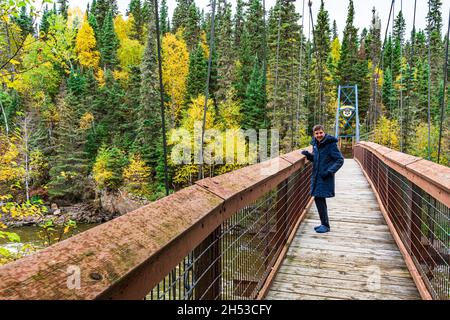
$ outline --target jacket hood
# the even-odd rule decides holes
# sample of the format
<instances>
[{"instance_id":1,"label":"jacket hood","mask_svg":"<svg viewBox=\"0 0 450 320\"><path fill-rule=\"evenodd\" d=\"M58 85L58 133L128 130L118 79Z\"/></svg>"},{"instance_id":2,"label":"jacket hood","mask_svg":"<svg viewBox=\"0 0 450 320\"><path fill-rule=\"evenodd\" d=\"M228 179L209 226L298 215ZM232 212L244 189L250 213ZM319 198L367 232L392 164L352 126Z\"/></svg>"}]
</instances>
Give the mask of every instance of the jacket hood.
<instances>
[{"instance_id":1,"label":"jacket hood","mask_svg":"<svg viewBox=\"0 0 450 320\"><path fill-rule=\"evenodd\" d=\"M338 139L333 136L329 135L330 134L325 134L325 136L321 143L321 145L326 145L330 143L337 143L338 141ZM313 145L317 144L317 141L313 136L310 144Z\"/></svg>"}]
</instances>

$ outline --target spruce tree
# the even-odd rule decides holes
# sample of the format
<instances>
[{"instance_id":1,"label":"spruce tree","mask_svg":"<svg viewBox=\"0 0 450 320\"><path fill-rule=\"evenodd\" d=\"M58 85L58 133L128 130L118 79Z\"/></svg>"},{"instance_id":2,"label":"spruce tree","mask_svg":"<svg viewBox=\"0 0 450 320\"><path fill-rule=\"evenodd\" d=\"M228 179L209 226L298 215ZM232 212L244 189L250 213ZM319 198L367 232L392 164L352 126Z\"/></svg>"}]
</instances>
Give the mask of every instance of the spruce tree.
<instances>
[{"instance_id":1,"label":"spruce tree","mask_svg":"<svg viewBox=\"0 0 450 320\"><path fill-rule=\"evenodd\" d=\"M226 0L222 0L218 3L222 4L217 16L218 26L216 42L217 54L218 58L217 59L217 99L222 102L226 97L227 93L231 87L233 81L234 71L234 62L235 56L233 48L233 32L231 16L231 4L226 2Z\"/></svg>"},{"instance_id":2,"label":"spruce tree","mask_svg":"<svg viewBox=\"0 0 450 320\"><path fill-rule=\"evenodd\" d=\"M21 35L25 38L28 34L32 34L34 31L32 19L33 18L29 15L28 15L26 6L22 6L18 17L13 17L13 21L20 27L21 31Z\"/></svg>"},{"instance_id":3,"label":"spruce tree","mask_svg":"<svg viewBox=\"0 0 450 320\"><path fill-rule=\"evenodd\" d=\"M154 19L150 19L148 27L148 38L141 66L141 89L139 110L137 111L138 119L136 126L136 138L133 144L133 150L142 155L145 160L152 168L156 168L161 161L162 151L162 126L160 106L159 77L157 70L156 33L156 28ZM149 14L154 15L154 9L153 4L149 4ZM162 181L163 177L159 176L157 180Z\"/></svg>"},{"instance_id":4,"label":"spruce tree","mask_svg":"<svg viewBox=\"0 0 450 320\"><path fill-rule=\"evenodd\" d=\"M346 25L344 31L339 64L338 65L338 71L341 85L350 84L355 84L357 81L356 75L357 73L358 51L358 46L357 29L353 26L354 14L354 10L353 1L351 0L349 2L348 14L347 16Z\"/></svg>"},{"instance_id":5,"label":"spruce tree","mask_svg":"<svg viewBox=\"0 0 450 320\"><path fill-rule=\"evenodd\" d=\"M247 18L244 23L242 33L239 40L240 44L239 53L239 66L237 83L236 84L237 94L240 99L244 99L247 88L253 68L254 60L256 56L257 63L261 63L264 57L264 46L265 42L264 35L264 27L263 10L261 0L250 0L249 7L246 13Z\"/></svg>"},{"instance_id":6,"label":"spruce tree","mask_svg":"<svg viewBox=\"0 0 450 320\"><path fill-rule=\"evenodd\" d=\"M97 0L95 6L90 10L94 10L97 22L99 26L103 26L106 18L110 10L111 12L112 10L112 15L113 19L118 13L118 9L117 2L116 0Z\"/></svg>"},{"instance_id":7,"label":"spruce tree","mask_svg":"<svg viewBox=\"0 0 450 320\"><path fill-rule=\"evenodd\" d=\"M243 34L244 22L244 1L242 0L237 0L236 11L234 18L234 30L233 34L234 40L234 49L235 51L240 49L241 38L242 32Z\"/></svg>"},{"instance_id":8,"label":"spruce tree","mask_svg":"<svg viewBox=\"0 0 450 320\"><path fill-rule=\"evenodd\" d=\"M265 92L264 87L265 87L263 70L259 67L257 61L255 61L253 70L251 75L249 84L247 88L246 95L242 105L242 112L243 116L241 125L243 129L253 129L257 130L264 127L265 109Z\"/></svg>"},{"instance_id":9,"label":"spruce tree","mask_svg":"<svg viewBox=\"0 0 450 320\"><path fill-rule=\"evenodd\" d=\"M163 0L161 1L160 18L160 29L161 35L163 35L168 32L170 32L170 26L168 13L167 0Z\"/></svg>"},{"instance_id":10,"label":"spruce tree","mask_svg":"<svg viewBox=\"0 0 450 320\"><path fill-rule=\"evenodd\" d=\"M47 33L50 25L48 20L52 13L52 12L48 10L48 6L46 5L43 12L40 24L39 29L40 32Z\"/></svg>"},{"instance_id":11,"label":"spruce tree","mask_svg":"<svg viewBox=\"0 0 450 320\"><path fill-rule=\"evenodd\" d=\"M117 63L117 50L119 46L119 42L116 34L114 28L113 13L110 9L104 21L102 29L100 45L100 50L102 63L104 67L109 68L113 68Z\"/></svg>"},{"instance_id":12,"label":"spruce tree","mask_svg":"<svg viewBox=\"0 0 450 320\"><path fill-rule=\"evenodd\" d=\"M132 38L139 41L143 44L143 33L145 21L143 6L141 2L141 0L131 0L130 5L129 3L129 8L127 11L127 15L133 15L132 32Z\"/></svg>"},{"instance_id":13,"label":"spruce tree","mask_svg":"<svg viewBox=\"0 0 450 320\"><path fill-rule=\"evenodd\" d=\"M333 40L339 37L338 32L336 20L333 20L332 33L332 40Z\"/></svg>"},{"instance_id":14,"label":"spruce tree","mask_svg":"<svg viewBox=\"0 0 450 320\"><path fill-rule=\"evenodd\" d=\"M67 21L68 15L68 10L69 6L68 4L68 0L58 0L59 8L59 14L61 14Z\"/></svg>"},{"instance_id":15,"label":"spruce tree","mask_svg":"<svg viewBox=\"0 0 450 320\"><path fill-rule=\"evenodd\" d=\"M441 0L430 0L429 3L430 7L430 11L427 15L427 35L430 48L430 69L431 91L431 114L435 115L435 116L439 114L439 99L443 94L442 86L441 82L442 78L442 67L444 64L444 54L442 36L442 17L441 10L442 4Z\"/></svg>"},{"instance_id":16,"label":"spruce tree","mask_svg":"<svg viewBox=\"0 0 450 320\"><path fill-rule=\"evenodd\" d=\"M187 80L186 89L186 102L189 103L192 98L196 98L199 94L204 94L206 82L207 72L207 62L205 58L204 51L201 45L199 44L194 52L190 55L189 68L189 72Z\"/></svg>"},{"instance_id":17,"label":"spruce tree","mask_svg":"<svg viewBox=\"0 0 450 320\"><path fill-rule=\"evenodd\" d=\"M293 2L286 0L280 0L275 7L271 9L269 16L268 27L268 75L270 75L267 82L268 92L268 104L267 108L272 111L269 117L272 122L272 126L280 131L281 146L284 151L288 151L293 145L294 116L297 103L298 77L296 70L298 70L299 58L300 27L298 23L299 18L299 14L295 12L295 8Z\"/></svg>"},{"instance_id":18,"label":"spruce tree","mask_svg":"<svg viewBox=\"0 0 450 320\"><path fill-rule=\"evenodd\" d=\"M84 149L85 141L85 133L79 127L79 120L81 115L82 105L79 101L81 97L73 88L68 90L63 87L61 93L57 98L58 113L63 115L52 133L56 139L56 143L54 147L54 154L50 159L50 180L48 184L48 189L49 195L52 200L66 201L70 203L82 200L86 197L88 191L86 188L87 184L88 164L87 155Z\"/></svg>"}]
</instances>

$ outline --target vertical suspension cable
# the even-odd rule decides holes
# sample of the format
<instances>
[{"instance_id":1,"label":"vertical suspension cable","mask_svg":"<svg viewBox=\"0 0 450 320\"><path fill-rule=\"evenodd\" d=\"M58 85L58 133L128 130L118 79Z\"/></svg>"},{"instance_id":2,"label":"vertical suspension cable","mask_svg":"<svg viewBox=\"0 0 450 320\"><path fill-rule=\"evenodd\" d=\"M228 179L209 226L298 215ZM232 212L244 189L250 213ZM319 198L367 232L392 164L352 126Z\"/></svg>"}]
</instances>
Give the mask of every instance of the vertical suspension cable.
<instances>
[{"instance_id":1,"label":"vertical suspension cable","mask_svg":"<svg viewBox=\"0 0 450 320\"><path fill-rule=\"evenodd\" d=\"M263 89L266 97L264 103L265 101L264 110L265 108L264 117L264 128L268 128L266 106L267 108L267 89L266 91L267 85L267 36L266 15L266 9L265 0L263 0L263 31L264 35L263 46L263 73L264 85Z\"/></svg>"},{"instance_id":2,"label":"vertical suspension cable","mask_svg":"<svg viewBox=\"0 0 450 320\"><path fill-rule=\"evenodd\" d=\"M297 133L296 147L298 147L299 137L300 139L299 126L299 116L301 100L301 88L302 74L303 50L302 46L303 42L304 20L304 16L305 0L303 0L302 11L302 19L300 35L299 56L299 70L298 87L298 91L297 95L298 97L296 115L296 135Z\"/></svg>"},{"instance_id":3,"label":"vertical suspension cable","mask_svg":"<svg viewBox=\"0 0 450 320\"><path fill-rule=\"evenodd\" d=\"M322 70L323 66L322 65L322 58L321 54L317 48L315 32L313 16L312 15L312 1L309 1L309 7L310 17L312 32L314 51L316 54L316 60L319 78L319 89L318 87L319 95L319 115L318 119L321 124L323 119L322 103L323 87ZM315 101L316 103L316 98Z\"/></svg>"},{"instance_id":4,"label":"vertical suspension cable","mask_svg":"<svg viewBox=\"0 0 450 320\"><path fill-rule=\"evenodd\" d=\"M447 84L448 78L448 64L449 44L450 22L450 11L449 9L448 27L446 37L446 48L445 52L444 69L444 75L443 96L441 105L440 116L439 136L438 149L437 162L438 164L440 160L441 148L441 141L442 135L444 114L444 110L446 103Z\"/></svg>"},{"instance_id":5,"label":"vertical suspension cable","mask_svg":"<svg viewBox=\"0 0 450 320\"><path fill-rule=\"evenodd\" d=\"M428 132L428 160L431 160L431 54L430 50L431 42L431 26L429 20L428 23L428 106L427 110ZM431 9L431 5L430 0L428 2L428 16L430 16Z\"/></svg>"},{"instance_id":6,"label":"vertical suspension cable","mask_svg":"<svg viewBox=\"0 0 450 320\"><path fill-rule=\"evenodd\" d=\"M207 107L209 96L209 89L211 74L212 57L214 48L214 42L215 20L215 11L216 1L212 0L211 28L209 52L208 63L208 67L206 83L205 92L205 99L203 115L202 130L201 134L200 157L200 165L198 175L198 179L201 179L203 176L203 151L204 139L206 120Z\"/></svg>"},{"instance_id":7,"label":"vertical suspension cable","mask_svg":"<svg viewBox=\"0 0 450 320\"><path fill-rule=\"evenodd\" d=\"M310 42L311 30L310 17L309 15L308 28L308 55L307 72L306 74L308 75L307 86L306 105L309 113L310 110L309 103L309 96L310 84L311 76L310 78L311 52L311 40ZM313 110L313 120L315 125L315 113ZM308 6L310 1L308 0Z\"/></svg>"},{"instance_id":8,"label":"vertical suspension cable","mask_svg":"<svg viewBox=\"0 0 450 320\"><path fill-rule=\"evenodd\" d=\"M416 8L417 0L414 0L414 4L413 23L411 39L411 46L409 62L409 74L407 80L408 81L407 85L408 91L407 90L408 97L408 101L406 111L406 125L405 131L406 130L404 145L405 144L407 148L407 140L409 132L408 133L409 125L409 116L411 104L411 86L410 84L412 76L412 71L414 60L414 56L415 36L415 32Z\"/></svg>"},{"instance_id":9,"label":"vertical suspension cable","mask_svg":"<svg viewBox=\"0 0 450 320\"><path fill-rule=\"evenodd\" d=\"M394 36L395 15L395 0L393 0L393 6L392 4L393 9L392 16L391 35L391 46L390 63L390 67L392 78L392 86L394 86L395 74L394 76L393 64L394 50L395 46L394 41L395 41ZM394 110L393 109L392 101L390 101L389 104L389 112L391 117L393 117Z\"/></svg>"},{"instance_id":10,"label":"vertical suspension cable","mask_svg":"<svg viewBox=\"0 0 450 320\"><path fill-rule=\"evenodd\" d=\"M392 0L389 14L388 21L385 31L384 44L382 49L380 53L380 58L377 65L377 73L376 78L378 79L380 75L379 73L380 69L379 66L381 61L381 69L385 70L384 69L384 50L386 47L387 35L389 27L389 24L391 19L391 15L393 11L394 3L395 0ZM376 130L377 110L375 111L374 124L374 131Z\"/></svg>"},{"instance_id":11,"label":"vertical suspension cable","mask_svg":"<svg viewBox=\"0 0 450 320\"><path fill-rule=\"evenodd\" d=\"M161 49L159 23L158 4L158 0L154 0L155 19L156 33L158 57L159 84L160 88L160 104L162 124L163 146L164 168L164 177L166 197L169 194L168 178L167 157L167 147L166 136L165 119L164 96L164 88L162 78L162 66Z\"/></svg>"},{"instance_id":12,"label":"vertical suspension cable","mask_svg":"<svg viewBox=\"0 0 450 320\"><path fill-rule=\"evenodd\" d=\"M276 112L278 96L277 97L278 83L278 77L279 59L280 39L281 19L281 1L277 1L278 3L279 8L277 32L277 39L276 60L275 78L274 99L274 103L273 116L274 126L276 122Z\"/></svg>"},{"instance_id":13,"label":"vertical suspension cable","mask_svg":"<svg viewBox=\"0 0 450 320\"><path fill-rule=\"evenodd\" d=\"M400 120L400 151L403 152L403 64L402 57L403 59L402 52L403 48L402 47L402 33L401 31L399 35L400 39ZM402 0L401 0L400 7L400 12L403 18L402 5Z\"/></svg>"}]
</instances>

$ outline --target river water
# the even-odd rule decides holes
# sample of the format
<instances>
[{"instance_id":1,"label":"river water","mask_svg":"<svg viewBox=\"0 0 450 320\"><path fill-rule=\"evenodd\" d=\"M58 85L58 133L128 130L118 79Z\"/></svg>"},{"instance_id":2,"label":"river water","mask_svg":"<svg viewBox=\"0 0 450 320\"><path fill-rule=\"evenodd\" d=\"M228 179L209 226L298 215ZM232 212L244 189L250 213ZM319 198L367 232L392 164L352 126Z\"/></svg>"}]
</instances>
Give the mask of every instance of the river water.
<instances>
[{"instance_id":1,"label":"river water","mask_svg":"<svg viewBox=\"0 0 450 320\"><path fill-rule=\"evenodd\" d=\"M38 231L43 229L37 226L25 226L21 227L13 228L9 228L5 231L10 232L14 232L20 236L21 242L11 242L7 239L0 239L0 247L6 248L10 251L14 252L18 252L23 245L27 244L31 244L36 247L43 248L42 240L38 236ZM100 224L77 224L76 228L72 229L65 235L63 240L96 226Z\"/></svg>"}]
</instances>

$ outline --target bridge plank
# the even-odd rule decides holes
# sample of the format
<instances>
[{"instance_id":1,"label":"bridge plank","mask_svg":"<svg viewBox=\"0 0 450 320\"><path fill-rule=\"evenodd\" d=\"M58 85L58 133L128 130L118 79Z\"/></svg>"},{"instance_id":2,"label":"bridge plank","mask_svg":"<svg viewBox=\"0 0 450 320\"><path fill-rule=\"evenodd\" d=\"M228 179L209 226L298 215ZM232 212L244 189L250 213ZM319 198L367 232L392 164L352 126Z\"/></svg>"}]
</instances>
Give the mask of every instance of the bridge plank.
<instances>
[{"instance_id":1,"label":"bridge plank","mask_svg":"<svg viewBox=\"0 0 450 320\"><path fill-rule=\"evenodd\" d=\"M332 232L325 234L316 234L312 227L320 224L317 211L314 205L299 228L283 263L273 282L266 299L420 299L420 296L398 248L385 222L375 197L367 181L356 162L351 159L346 159L343 168L336 174L336 197L327 201ZM380 286L375 285L370 280L379 280Z\"/></svg>"}]
</instances>

